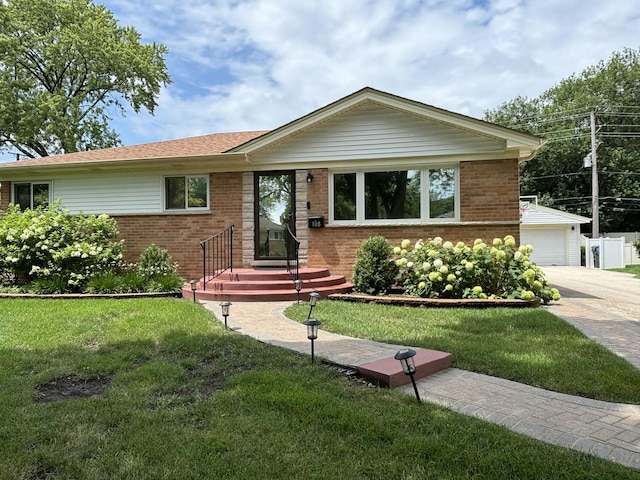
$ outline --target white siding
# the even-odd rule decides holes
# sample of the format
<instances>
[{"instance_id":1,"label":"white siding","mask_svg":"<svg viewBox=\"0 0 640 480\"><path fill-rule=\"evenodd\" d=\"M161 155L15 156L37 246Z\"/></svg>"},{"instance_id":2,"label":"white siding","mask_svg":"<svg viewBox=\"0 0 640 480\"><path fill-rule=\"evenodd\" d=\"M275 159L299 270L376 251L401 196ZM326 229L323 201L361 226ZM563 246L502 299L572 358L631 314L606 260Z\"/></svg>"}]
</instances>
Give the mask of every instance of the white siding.
<instances>
[{"instance_id":1,"label":"white siding","mask_svg":"<svg viewBox=\"0 0 640 480\"><path fill-rule=\"evenodd\" d=\"M532 206L530 210L526 211L522 216L522 222L529 225L543 225L564 224L568 223L567 219L556 214L552 212L535 207Z\"/></svg>"},{"instance_id":2,"label":"white siding","mask_svg":"<svg viewBox=\"0 0 640 480\"><path fill-rule=\"evenodd\" d=\"M252 156L252 162L260 164L275 162L323 161L377 158L391 158L474 153L505 150L504 141L472 133L452 126L444 125L373 103L366 103L299 134Z\"/></svg>"},{"instance_id":3,"label":"white siding","mask_svg":"<svg viewBox=\"0 0 640 480\"><path fill-rule=\"evenodd\" d=\"M64 209L68 208L74 214L80 212L97 214L106 213L112 215L118 214L145 213L158 213L163 211L163 177L158 175L128 174L114 175L97 173L90 176L79 176L53 180L53 199L62 199Z\"/></svg>"},{"instance_id":4,"label":"white siding","mask_svg":"<svg viewBox=\"0 0 640 480\"><path fill-rule=\"evenodd\" d=\"M573 225L569 225L567 234L568 236L568 266L581 266L581 249L580 251L581 241L580 224L575 224Z\"/></svg>"}]
</instances>

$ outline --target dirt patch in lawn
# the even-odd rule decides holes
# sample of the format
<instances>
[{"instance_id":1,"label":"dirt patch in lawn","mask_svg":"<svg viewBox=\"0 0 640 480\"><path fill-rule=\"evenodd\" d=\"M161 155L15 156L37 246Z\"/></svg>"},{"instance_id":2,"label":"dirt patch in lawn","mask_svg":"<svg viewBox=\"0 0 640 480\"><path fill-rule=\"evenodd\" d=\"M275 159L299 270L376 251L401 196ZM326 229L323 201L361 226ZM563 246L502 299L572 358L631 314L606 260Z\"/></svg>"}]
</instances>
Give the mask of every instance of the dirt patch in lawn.
<instances>
[{"instance_id":1,"label":"dirt patch in lawn","mask_svg":"<svg viewBox=\"0 0 640 480\"><path fill-rule=\"evenodd\" d=\"M66 375L51 379L41 384L36 387L34 397L37 402L43 403L47 403L99 396L103 394L112 380L108 377L99 375L97 376L82 378L75 375Z\"/></svg>"}]
</instances>

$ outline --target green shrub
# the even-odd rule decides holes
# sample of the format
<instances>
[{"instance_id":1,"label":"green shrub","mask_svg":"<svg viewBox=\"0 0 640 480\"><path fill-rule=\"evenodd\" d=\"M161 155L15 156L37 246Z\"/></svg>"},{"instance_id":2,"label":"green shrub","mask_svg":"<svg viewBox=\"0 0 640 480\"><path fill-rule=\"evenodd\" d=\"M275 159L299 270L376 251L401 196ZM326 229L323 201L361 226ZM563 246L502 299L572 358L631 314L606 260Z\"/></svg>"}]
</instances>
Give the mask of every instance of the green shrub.
<instances>
[{"instance_id":1,"label":"green shrub","mask_svg":"<svg viewBox=\"0 0 640 480\"><path fill-rule=\"evenodd\" d=\"M363 242L356 252L356 256L352 278L355 290L361 292L374 295L386 293L394 284L397 269L392 259L393 249L389 242L383 236L372 236Z\"/></svg>"},{"instance_id":2,"label":"green shrub","mask_svg":"<svg viewBox=\"0 0 640 480\"><path fill-rule=\"evenodd\" d=\"M93 275L91 277L88 281L84 290L87 293L93 294L116 293L119 291L121 280L121 275L113 271L104 271Z\"/></svg>"},{"instance_id":3,"label":"green shrub","mask_svg":"<svg viewBox=\"0 0 640 480\"><path fill-rule=\"evenodd\" d=\"M146 287L146 291L151 292L179 292L184 284L184 280L176 274L165 274L167 275L157 276L147 282Z\"/></svg>"},{"instance_id":4,"label":"green shrub","mask_svg":"<svg viewBox=\"0 0 640 480\"><path fill-rule=\"evenodd\" d=\"M172 275L177 274L178 266L177 264L171 262L171 258L167 250L152 244L141 253L138 263L138 273L144 278L149 280L159 276Z\"/></svg>"},{"instance_id":5,"label":"green shrub","mask_svg":"<svg viewBox=\"0 0 640 480\"><path fill-rule=\"evenodd\" d=\"M158 292L179 292L185 282L177 273L178 265L171 262L171 258L167 251L155 245L151 245L141 253L138 263L125 266L121 265L116 268L104 271L100 271L90 277L85 290L87 293L100 294Z\"/></svg>"},{"instance_id":6,"label":"green shrub","mask_svg":"<svg viewBox=\"0 0 640 480\"><path fill-rule=\"evenodd\" d=\"M640 259L640 237L633 242L633 245L636 252L636 254Z\"/></svg>"},{"instance_id":7,"label":"green shrub","mask_svg":"<svg viewBox=\"0 0 640 480\"><path fill-rule=\"evenodd\" d=\"M3 273L3 280L9 279L16 284L24 284L43 279L55 278L58 280L42 283L51 285L64 283L64 290L81 291L90 276L97 271L111 268L119 263L123 255L123 241L112 241L118 234L116 222L106 215L71 215L56 202L48 207L22 211L16 205L11 205L0 219L0 269Z\"/></svg>"},{"instance_id":8,"label":"green shrub","mask_svg":"<svg viewBox=\"0 0 640 480\"><path fill-rule=\"evenodd\" d=\"M138 293L147 291L147 285L149 282L149 280L145 278L137 271L133 270L129 270L124 272L121 276L121 283L119 293Z\"/></svg>"},{"instance_id":9,"label":"green shrub","mask_svg":"<svg viewBox=\"0 0 640 480\"><path fill-rule=\"evenodd\" d=\"M455 245L450 242L443 242L439 236L426 242L419 240L410 251L411 242L405 239L400 247L395 247L393 251L397 257L396 264L400 268L399 278L403 284L407 293L423 297L438 298L515 298L532 300L538 297L545 303L560 298L558 290L550 287L550 283L544 279L544 274L538 266L530 262L530 255L534 248L529 245L516 248L515 239L509 235L503 239L495 238L490 246L478 238L470 248L461 241Z\"/></svg>"},{"instance_id":10,"label":"green shrub","mask_svg":"<svg viewBox=\"0 0 640 480\"><path fill-rule=\"evenodd\" d=\"M53 276L55 277L45 277L37 279L29 285L29 292L37 294L58 294L70 292L72 290L66 281L61 277Z\"/></svg>"}]
</instances>

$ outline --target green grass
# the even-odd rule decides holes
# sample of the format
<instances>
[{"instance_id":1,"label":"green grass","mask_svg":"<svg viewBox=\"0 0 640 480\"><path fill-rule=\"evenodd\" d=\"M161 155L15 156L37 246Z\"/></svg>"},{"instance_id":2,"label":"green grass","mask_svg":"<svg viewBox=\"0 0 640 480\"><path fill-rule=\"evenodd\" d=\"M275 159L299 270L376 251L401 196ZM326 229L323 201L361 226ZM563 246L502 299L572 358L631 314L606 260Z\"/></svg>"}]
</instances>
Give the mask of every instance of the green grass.
<instances>
[{"instance_id":1,"label":"green grass","mask_svg":"<svg viewBox=\"0 0 640 480\"><path fill-rule=\"evenodd\" d=\"M377 305L330 301L319 302L313 313L322 323L321 329L356 337L395 344L434 349L451 353L456 367L520 382L559 392L607 401L640 404L640 371L602 346L587 338L579 331L543 308L511 309L502 308L484 309L434 309ZM286 313L293 319L305 320L308 313L307 305L289 307Z\"/></svg>"},{"instance_id":2,"label":"green grass","mask_svg":"<svg viewBox=\"0 0 640 480\"><path fill-rule=\"evenodd\" d=\"M394 390L373 388L345 377L327 366L310 364L310 359L225 330L199 305L175 299L96 300L13 300L0 300L0 478L5 479L255 479L335 479L339 478L376 479L518 479L567 479L640 479L639 473L587 455L544 444L505 429L429 404L417 404L413 398ZM103 395L48 403L37 402L36 387L54 378L68 375L89 378L99 375L111 381Z\"/></svg>"},{"instance_id":3,"label":"green grass","mask_svg":"<svg viewBox=\"0 0 640 480\"><path fill-rule=\"evenodd\" d=\"M633 274L636 278L640 278L640 265L628 265L624 268L618 268L610 269L608 270L619 272Z\"/></svg>"}]
</instances>

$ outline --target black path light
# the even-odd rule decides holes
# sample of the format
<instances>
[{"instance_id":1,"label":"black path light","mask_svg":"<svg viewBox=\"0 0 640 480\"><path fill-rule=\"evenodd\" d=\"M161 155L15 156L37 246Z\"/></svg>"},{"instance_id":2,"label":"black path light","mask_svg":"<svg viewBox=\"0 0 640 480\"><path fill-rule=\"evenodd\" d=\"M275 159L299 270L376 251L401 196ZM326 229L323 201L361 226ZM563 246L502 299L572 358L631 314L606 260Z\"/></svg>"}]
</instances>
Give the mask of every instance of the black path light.
<instances>
[{"instance_id":1,"label":"black path light","mask_svg":"<svg viewBox=\"0 0 640 480\"><path fill-rule=\"evenodd\" d=\"M313 309L316 305L320 297L320 294L316 292L313 292L309 294L309 307L310 307L307 320L308 320L312 317L311 316Z\"/></svg>"},{"instance_id":2,"label":"black path light","mask_svg":"<svg viewBox=\"0 0 640 480\"><path fill-rule=\"evenodd\" d=\"M414 390L416 398L420 403L420 399L418 390L415 382L414 375L416 370L415 363L413 358L416 354L415 350L408 348L399 350L395 355L394 358L400 361L404 373L410 376L411 380Z\"/></svg>"},{"instance_id":3,"label":"black path light","mask_svg":"<svg viewBox=\"0 0 640 480\"><path fill-rule=\"evenodd\" d=\"M298 279L297 278L294 282L296 293L297 291L297 302L299 305L300 301L300 292L302 288L302 280Z\"/></svg>"},{"instance_id":4,"label":"black path light","mask_svg":"<svg viewBox=\"0 0 640 480\"><path fill-rule=\"evenodd\" d=\"M228 301L224 301L219 304L222 310L222 314L224 318L225 328L229 328L227 326L227 319L229 315L229 311L231 303Z\"/></svg>"},{"instance_id":5,"label":"black path light","mask_svg":"<svg viewBox=\"0 0 640 480\"><path fill-rule=\"evenodd\" d=\"M318 336L318 328L321 323L318 319L307 319L304 323L307 327L307 337L311 342L311 357L312 365L314 362L314 342Z\"/></svg>"},{"instance_id":6,"label":"black path light","mask_svg":"<svg viewBox=\"0 0 640 480\"><path fill-rule=\"evenodd\" d=\"M196 300L196 296L197 280L194 279L189 282L190 283L190 287L193 295L193 301L195 304Z\"/></svg>"}]
</instances>

